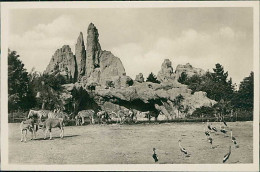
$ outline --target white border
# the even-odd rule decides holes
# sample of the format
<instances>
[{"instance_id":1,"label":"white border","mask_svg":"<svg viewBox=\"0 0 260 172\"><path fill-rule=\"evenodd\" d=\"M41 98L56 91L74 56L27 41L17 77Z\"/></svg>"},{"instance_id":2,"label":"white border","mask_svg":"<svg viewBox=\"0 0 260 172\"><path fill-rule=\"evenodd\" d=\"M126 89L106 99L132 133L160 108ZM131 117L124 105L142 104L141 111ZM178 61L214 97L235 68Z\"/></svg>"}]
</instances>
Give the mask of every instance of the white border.
<instances>
[{"instance_id":1,"label":"white border","mask_svg":"<svg viewBox=\"0 0 260 172\"><path fill-rule=\"evenodd\" d=\"M231 1L227 2L219 1L202 2L197 1L181 2L149 2L144 2L1 2L1 18L2 16L1 25L1 38L2 45L1 49L2 53L1 64L1 128L1 170L63 170L67 171L84 170L108 170L121 171L126 170L130 171L134 170L147 171L214 171L259 171L259 2L255 1ZM7 106L8 89L7 82L7 70L8 36L8 11L11 9L36 8L151 8L151 7L155 8L186 7L252 7L254 12L254 80L254 110L253 135L254 133L253 142L253 149L254 155L252 164L171 164L163 165L150 164L104 165L18 165L8 164L8 125Z\"/></svg>"}]
</instances>

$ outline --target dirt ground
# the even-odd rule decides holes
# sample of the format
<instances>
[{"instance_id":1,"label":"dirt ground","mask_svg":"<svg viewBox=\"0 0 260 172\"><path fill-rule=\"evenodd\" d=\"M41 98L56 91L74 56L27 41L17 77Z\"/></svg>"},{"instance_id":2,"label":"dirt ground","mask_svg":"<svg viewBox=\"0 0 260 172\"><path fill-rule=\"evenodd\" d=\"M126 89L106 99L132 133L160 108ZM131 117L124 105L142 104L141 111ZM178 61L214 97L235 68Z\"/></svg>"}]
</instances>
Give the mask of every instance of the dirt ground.
<instances>
[{"instance_id":1,"label":"dirt ground","mask_svg":"<svg viewBox=\"0 0 260 172\"><path fill-rule=\"evenodd\" d=\"M204 133L204 128L205 124L201 123L175 123L153 124L121 125L114 124L106 125L69 126L65 128L65 135L63 139L59 138L60 133L59 129L53 129L53 140L43 140L44 134L42 130L38 131L36 140L30 140L31 134L27 135L28 143L20 142L20 137L19 124L9 124L9 163L18 164L110 164L153 164L155 163L152 157L153 152L152 149L156 148L160 164L185 164L208 163L213 164L218 163L222 163L223 157L228 151L230 145L232 145L232 152L229 159L226 163L253 163L253 122L235 122L233 123L228 123L229 128L233 130L233 135L237 140L239 148L235 148L230 137L224 137L224 134L219 132L211 134L213 141L213 150L207 140L207 138ZM189 156L185 157L178 147L178 139L182 140L181 144L188 152ZM211 123L219 129L222 123ZM230 136L230 132L226 135Z\"/></svg>"}]
</instances>

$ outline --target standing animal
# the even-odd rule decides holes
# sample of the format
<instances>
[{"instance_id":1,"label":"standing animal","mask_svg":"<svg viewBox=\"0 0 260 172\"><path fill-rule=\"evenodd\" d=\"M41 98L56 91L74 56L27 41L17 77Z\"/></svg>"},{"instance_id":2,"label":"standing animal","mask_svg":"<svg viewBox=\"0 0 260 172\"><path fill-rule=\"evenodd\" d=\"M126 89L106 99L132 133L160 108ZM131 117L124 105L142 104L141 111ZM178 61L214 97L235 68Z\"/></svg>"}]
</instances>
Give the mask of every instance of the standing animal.
<instances>
[{"instance_id":1,"label":"standing animal","mask_svg":"<svg viewBox=\"0 0 260 172\"><path fill-rule=\"evenodd\" d=\"M205 130L207 129L204 127L204 131L206 136L210 136L210 132Z\"/></svg>"},{"instance_id":2,"label":"standing animal","mask_svg":"<svg viewBox=\"0 0 260 172\"><path fill-rule=\"evenodd\" d=\"M46 119L43 123L42 121L39 125L41 129L42 128L45 133L44 139L46 139L48 130L50 133L50 141L52 138L52 134L51 132L52 128L57 128L57 127L61 130L60 137L63 138L64 134L64 122L62 118L50 118Z\"/></svg>"},{"instance_id":3,"label":"standing animal","mask_svg":"<svg viewBox=\"0 0 260 172\"><path fill-rule=\"evenodd\" d=\"M183 152L184 154L188 154L187 153L186 149L181 146L181 140L179 140L178 143L179 143L179 147L182 153Z\"/></svg>"},{"instance_id":4,"label":"standing animal","mask_svg":"<svg viewBox=\"0 0 260 172\"><path fill-rule=\"evenodd\" d=\"M48 114L52 111L48 110L30 110L28 116L29 120L31 118L38 119L36 120L40 121L44 120L48 118Z\"/></svg>"},{"instance_id":5,"label":"standing animal","mask_svg":"<svg viewBox=\"0 0 260 172\"><path fill-rule=\"evenodd\" d=\"M107 122L110 118L107 112L105 111L98 111L100 112L96 112L98 113L96 114L98 119L98 123L102 122L103 124L103 121Z\"/></svg>"},{"instance_id":6,"label":"standing animal","mask_svg":"<svg viewBox=\"0 0 260 172\"><path fill-rule=\"evenodd\" d=\"M223 163L224 163L229 159L231 152L231 145L229 148L229 152L225 155L223 159Z\"/></svg>"},{"instance_id":7,"label":"standing animal","mask_svg":"<svg viewBox=\"0 0 260 172\"><path fill-rule=\"evenodd\" d=\"M36 134L34 128L34 119L28 119L26 120L21 122L20 124L21 138L21 142L24 142L22 141L26 142L27 140L26 135L27 137L27 131L29 131L33 134L32 135L31 141L32 140L34 135L36 139Z\"/></svg>"},{"instance_id":8,"label":"standing animal","mask_svg":"<svg viewBox=\"0 0 260 172\"><path fill-rule=\"evenodd\" d=\"M75 117L76 126L79 126L81 122L82 122L80 117L77 115Z\"/></svg>"},{"instance_id":9,"label":"standing animal","mask_svg":"<svg viewBox=\"0 0 260 172\"><path fill-rule=\"evenodd\" d=\"M155 154L155 150L157 149L153 148L153 152L154 152L152 156L155 162L158 162L158 157L156 153Z\"/></svg>"},{"instance_id":10,"label":"standing animal","mask_svg":"<svg viewBox=\"0 0 260 172\"><path fill-rule=\"evenodd\" d=\"M49 112L48 117L49 118L62 118L64 122L65 125L69 120L69 115L67 113L60 111L56 112Z\"/></svg>"},{"instance_id":11,"label":"standing animal","mask_svg":"<svg viewBox=\"0 0 260 172\"><path fill-rule=\"evenodd\" d=\"M120 116L115 112L113 111L109 113L109 115L111 119L112 120L116 120L116 123L121 122L120 120L121 120Z\"/></svg>"},{"instance_id":12,"label":"standing animal","mask_svg":"<svg viewBox=\"0 0 260 172\"><path fill-rule=\"evenodd\" d=\"M209 125L209 120L207 120L207 126L209 130L212 130L210 123Z\"/></svg>"},{"instance_id":13,"label":"standing animal","mask_svg":"<svg viewBox=\"0 0 260 172\"><path fill-rule=\"evenodd\" d=\"M208 137L208 141L211 145L211 148L214 148L212 147L213 141L214 140L210 137Z\"/></svg>"},{"instance_id":14,"label":"standing animal","mask_svg":"<svg viewBox=\"0 0 260 172\"><path fill-rule=\"evenodd\" d=\"M94 119L95 111L93 110L83 110L79 112L78 113L77 117L82 119L82 121L81 125L83 125L85 122L85 118L89 118L90 119L90 123L94 124L92 122L93 117Z\"/></svg>"},{"instance_id":15,"label":"standing animal","mask_svg":"<svg viewBox=\"0 0 260 172\"><path fill-rule=\"evenodd\" d=\"M236 138L232 136L232 128L231 131L231 141L235 144L237 144Z\"/></svg>"}]
</instances>

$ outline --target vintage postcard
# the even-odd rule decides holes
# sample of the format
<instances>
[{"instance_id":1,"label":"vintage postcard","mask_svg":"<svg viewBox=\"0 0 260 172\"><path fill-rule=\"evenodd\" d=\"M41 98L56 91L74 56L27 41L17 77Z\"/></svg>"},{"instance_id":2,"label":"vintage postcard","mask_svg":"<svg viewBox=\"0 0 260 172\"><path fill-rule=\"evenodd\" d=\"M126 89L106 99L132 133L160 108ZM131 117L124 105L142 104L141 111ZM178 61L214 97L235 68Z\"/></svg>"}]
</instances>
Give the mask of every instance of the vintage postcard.
<instances>
[{"instance_id":1,"label":"vintage postcard","mask_svg":"<svg viewBox=\"0 0 260 172\"><path fill-rule=\"evenodd\" d=\"M70 2L27 2L1 3L1 170L115 170L174 171L257 171L259 167L259 2L245 2Z\"/></svg>"}]
</instances>

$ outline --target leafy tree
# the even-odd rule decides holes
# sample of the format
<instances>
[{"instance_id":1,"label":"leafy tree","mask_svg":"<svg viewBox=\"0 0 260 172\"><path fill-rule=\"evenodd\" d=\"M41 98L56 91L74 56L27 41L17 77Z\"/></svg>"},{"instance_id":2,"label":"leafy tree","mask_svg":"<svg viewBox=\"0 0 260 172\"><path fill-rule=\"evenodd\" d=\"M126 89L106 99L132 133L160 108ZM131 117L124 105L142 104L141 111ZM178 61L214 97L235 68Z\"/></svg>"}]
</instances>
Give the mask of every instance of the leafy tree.
<instances>
[{"instance_id":1,"label":"leafy tree","mask_svg":"<svg viewBox=\"0 0 260 172\"><path fill-rule=\"evenodd\" d=\"M54 75L44 74L42 75L34 78L31 83L34 91L34 94L36 98L38 103L38 107L39 107L42 109L50 109L59 108L63 109L64 107L61 99L60 99L63 89L62 85L65 84L66 84L66 82L65 78L61 75Z\"/></svg>"},{"instance_id":2,"label":"leafy tree","mask_svg":"<svg viewBox=\"0 0 260 172\"><path fill-rule=\"evenodd\" d=\"M183 108L184 110L184 105L183 107L182 103L184 99L184 98L180 93L173 101L173 105L177 108L178 114L178 118L179 116L179 112L182 112Z\"/></svg>"},{"instance_id":3,"label":"leafy tree","mask_svg":"<svg viewBox=\"0 0 260 172\"><path fill-rule=\"evenodd\" d=\"M203 106L199 108L195 108L197 109L192 113L192 116L198 117L202 118L200 117L213 117L214 115L214 109L213 107L209 107Z\"/></svg>"},{"instance_id":4,"label":"leafy tree","mask_svg":"<svg viewBox=\"0 0 260 172\"><path fill-rule=\"evenodd\" d=\"M233 101L232 101L235 107L242 110L253 111L254 97L254 74L252 71L249 76L244 78L242 82L240 84L239 89L236 93L234 98Z\"/></svg>"},{"instance_id":5,"label":"leafy tree","mask_svg":"<svg viewBox=\"0 0 260 172\"><path fill-rule=\"evenodd\" d=\"M158 81L155 75L151 72L147 78L146 81L147 82L160 83L160 81Z\"/></svg>"},{"instance_id":6,"label":"leafy tree","mask_svg":"<svg viewBox=\"0 0 260 172\"><path fill-rule=\"evenodd\" d=\"M19 58L20 57L17 53L16 51L10 51L9 49L8 54L8 111L25 110L29 109L33 104L33 100L31 92L29 85L29 79L28 74L22 62Z\"/></svg>"},{"instance_id":7,"label":"leafy tree","mask_svg":"<svg viewBox=\"0 0 260 172\"><path fill-rule=\"evenodd\" d=\"M184 84L185 82L188 78L187 74L184 72L183 71L178 79L178 82Z\"/></svg>"}]
</instances>

